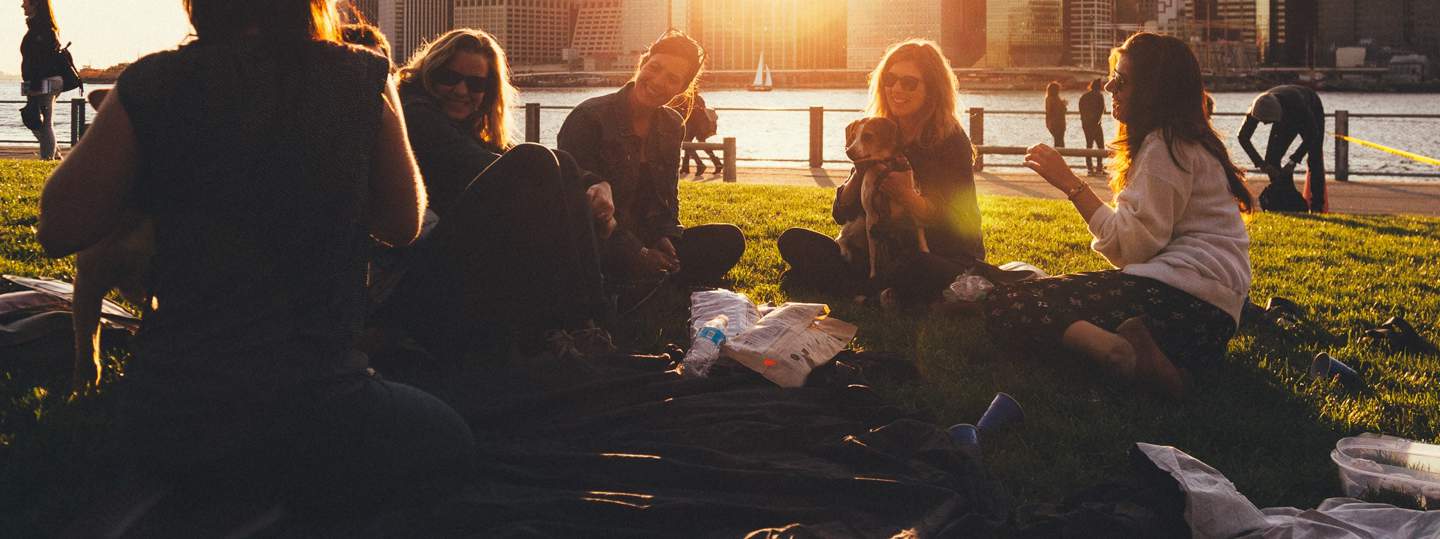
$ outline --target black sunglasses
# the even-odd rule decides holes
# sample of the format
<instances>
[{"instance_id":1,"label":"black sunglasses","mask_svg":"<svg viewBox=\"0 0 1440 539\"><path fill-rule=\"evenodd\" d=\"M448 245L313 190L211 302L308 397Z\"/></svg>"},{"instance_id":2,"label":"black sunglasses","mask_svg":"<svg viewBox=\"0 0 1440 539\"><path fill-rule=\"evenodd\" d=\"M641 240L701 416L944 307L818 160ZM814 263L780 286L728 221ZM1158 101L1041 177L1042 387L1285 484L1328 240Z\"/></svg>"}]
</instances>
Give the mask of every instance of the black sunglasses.
<instances>
[{"instance_id":1,"label":"black sunglasses","mask_svg":"<svg viewBox=\"0 0 1440 539\"><path fill-rule=\"evenodd\" d=\"M432 81L437 84L451 86L459 84L463 81L470 92L477 93L486 91L489 87L489 77L481 76L465 76L451 69L444 67L439 67L431 75Z\"/></svg>"},{"instance_id":2,"label":"black sunglasses","mask_svg":"<svg viewBox=\"0 0 1440 539\"><path fill-rule=\"evenodd\" d=\"M913 76L905 75L897 75L887 72L882 74L881 81L881 86L885 88L891 87L898 81L901 87L905 91L912 91L916 90L921 82L921 79Z\"/></svg>"}]
</instances>

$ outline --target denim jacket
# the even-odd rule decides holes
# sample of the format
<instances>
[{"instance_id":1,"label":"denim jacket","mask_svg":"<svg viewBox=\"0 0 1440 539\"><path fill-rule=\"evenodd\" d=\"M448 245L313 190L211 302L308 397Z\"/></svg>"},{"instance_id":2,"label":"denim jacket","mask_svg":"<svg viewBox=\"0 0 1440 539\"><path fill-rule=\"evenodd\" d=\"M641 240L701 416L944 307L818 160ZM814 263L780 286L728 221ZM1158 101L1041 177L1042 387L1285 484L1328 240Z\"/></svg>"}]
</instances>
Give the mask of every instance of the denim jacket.
<instances>
[{"instance_id":1,"label":"denim jacket","mask_svg":"<svg viewBox=\"0 0 1440 539\"><path fill-rule=\"evenodd\" d=\"M589 99L577 106L566 119L558 134L557 147L572 154L579 166L611 184L616 210L617 228L612 239L625 245L625 249L635 253L663 237L677 239L682 231L678 214L678 171L683 130L681 118L677 112L667 107L660 107L652 114L650 136L642 138L633 131L630 115L629 94L634 88L632 82L615 93Z\"/></svg>"}]
</instances>

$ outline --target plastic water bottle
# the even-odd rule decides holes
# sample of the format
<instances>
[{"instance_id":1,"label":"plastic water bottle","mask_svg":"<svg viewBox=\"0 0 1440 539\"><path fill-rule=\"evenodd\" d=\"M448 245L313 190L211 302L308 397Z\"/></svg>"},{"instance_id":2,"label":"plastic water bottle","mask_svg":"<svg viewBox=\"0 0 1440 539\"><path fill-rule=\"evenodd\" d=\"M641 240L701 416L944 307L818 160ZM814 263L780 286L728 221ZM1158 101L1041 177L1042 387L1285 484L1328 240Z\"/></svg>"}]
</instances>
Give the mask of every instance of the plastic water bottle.
<instances>
[{"instance_id":1,"label":"plastic water bottle","mask_svg":"<svg viewBox=\"0 0 1440 539\"><path fill-rule=\"evenodd\" d=\"M706 375L711 367L719 357L721 348L726 339L724 331L728 322L728 317L722 314L713 318L697 331L683 360L684 373L689 376L702 377Z\"/></svg>"}]
</instances>

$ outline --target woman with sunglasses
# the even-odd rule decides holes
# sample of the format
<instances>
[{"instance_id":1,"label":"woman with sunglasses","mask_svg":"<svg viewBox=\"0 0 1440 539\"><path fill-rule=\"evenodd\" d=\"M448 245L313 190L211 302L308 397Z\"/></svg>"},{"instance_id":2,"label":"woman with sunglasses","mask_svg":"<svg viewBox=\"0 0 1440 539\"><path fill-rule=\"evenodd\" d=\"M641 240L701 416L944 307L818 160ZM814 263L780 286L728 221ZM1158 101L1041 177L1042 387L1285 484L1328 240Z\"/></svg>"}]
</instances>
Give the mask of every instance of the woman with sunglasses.
<instances>
[{"instance_id":1,"label":"woman with sunglasses","mask_svg":"<svg viewBox=\"0 0 1440 539\"><path fill-rule=\"evenodd\" d=\"M744 234L732 224L711 224L685 229L680 226L678 192L679 168L684 131L681 113L665 105L677 101L688 114L706 55L698 43L679 31L669 31L654 42L642 56L633 77L619 92L586 100L570 112L558 135L558 148L572 153L581 166L599 176L597 187L613 193L615 232L601 247L606 280L621 287L636 283L649 283L665 274L676 274L677 283L709 283L721 279L738 261L744 250Z\"/></svg>"},{"instance_id":2,"label":"woman with sunglasses","mask_svg":"<svg viewBox=\"0 0 1440 539\"><path fill-rule=\"evenodd\" d=\"M404 273L387 299L385 290L371 290L383 302L371 325L403 331L452 367L460 358L490 351L505 353L515 345L530 353L554 330L581 329L606 318L593 220L609 218L608 198L587 190L586 175L568 155L534 144L514 144L509 107L515 96L504 51L490 34L479 30L462 28L450 31L421 48L398 73L408 133L429 197L433 226L397 270Z\"/></svg>"},{"instance_id":3,"label":"woman with sunglasses","mask_svg":"<svg viewBox=\"0 0 1440 539\"><path fill-rule=\"evenodd\" d=\"M1063 347L1147 389L1178 398L1184 391L1182 368L1200 368L1221 359L1235 330L1250 286L1249 239L1242 215L1255 206L1243 176L1207 118L1203 80L1196 56L1181 39L1139 32L1110 54L1112 77L1104 89L1112 94L1112 113L1119 125L1113 178L1114 206L1107 205L1072 172L1057 151L1044 144L1030 147L1024 163L1065 194L1087 224L1093 238L1091 247L1120 269L1062 276L999 286L983 304L992 333L1050 356Z\"/></svg>"},{"instance_id":4,"label":"woman with sunglasses","mask_svg":"<svg viewBox=\"0 0 1440 539\"><path fill-rule=\"evenodd\" d=\"M957 81L949 64L934 41L910 40L892 45L870 76L870 101L865 113L870 116L890 118L899 125L904 156L909 160L914 172L893 172L879 188L922 222L930 250L928 255L912 249L879 277L879 283L864 283L868 265L864 260L845 261L834 239L809 229L793 228L783 232L778 242L781 255L791 267L787 280L837 294L866 293L874 287L891 290L881 297L909 304L924 304L938 298L940 293L956 276L984 263L985 252L981 232L981 217L974 184L972 146L961 125L957 103ZM851 180L839 187L831 210L836 223L842 224L863 215L859 183L852 172ZM916 189L909 189L906 175L911 175Z\"/></svg>"}]
</instances>

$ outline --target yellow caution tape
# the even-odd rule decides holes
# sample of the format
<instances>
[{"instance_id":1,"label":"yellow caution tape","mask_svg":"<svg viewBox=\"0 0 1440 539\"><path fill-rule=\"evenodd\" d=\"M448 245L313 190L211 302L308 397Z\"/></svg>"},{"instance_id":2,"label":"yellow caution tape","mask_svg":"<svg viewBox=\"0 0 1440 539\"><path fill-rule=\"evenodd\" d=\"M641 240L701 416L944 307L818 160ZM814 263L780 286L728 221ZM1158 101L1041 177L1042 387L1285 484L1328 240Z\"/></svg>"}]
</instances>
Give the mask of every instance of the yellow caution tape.
<instances>
[{"instance_id":1,"label":"yellow caution tape","mask_svg":"<svg viewBox=\"0 0 1440 539\"><path fill-rule=\"evenodd\" d=\"M1435 166L1440 166L1440 159L1433 158L1389 147L1372 142L1354 138L1348 136L1330 133L1337 138L1392 154Z\"/></svg>"}]
</instances>

